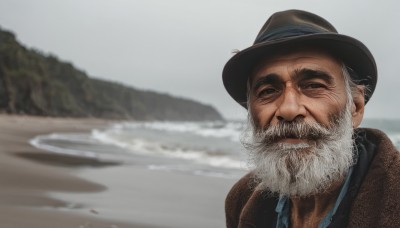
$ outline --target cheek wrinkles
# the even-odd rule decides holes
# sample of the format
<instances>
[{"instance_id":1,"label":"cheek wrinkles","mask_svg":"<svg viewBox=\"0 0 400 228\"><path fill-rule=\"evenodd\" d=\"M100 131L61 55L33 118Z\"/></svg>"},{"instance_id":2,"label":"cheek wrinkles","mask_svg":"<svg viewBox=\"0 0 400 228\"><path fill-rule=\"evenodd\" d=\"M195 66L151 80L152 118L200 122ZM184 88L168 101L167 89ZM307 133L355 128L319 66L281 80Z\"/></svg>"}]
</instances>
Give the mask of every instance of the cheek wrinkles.
<instances>
[{"instance_id":1,"label":"cheek wrinkles","mask_svg":"<svg viewBox=\"0 0 400 228\"><path fill-rule=\"evenodd\" d=\"M264 127L270 124L273 119L276 108L274 108L274 105L268 105L256 103L252 103L251 108L251 113L250 113L254 123L257 127Z\"/></svg>"},{"instance_id":2,"label":"cheek wrinkles","mask_svg":"<svg viewBox=\"0 0 400 228\"><path fill-rule=\"evenodd\" d=\"M326 94L321 97L323 99L330 104L335 104L335 105L340 107L344 100L345 103L346 101L346 99L343 99L343 94L336 92L331 92Z\"/></svg>"}]
</instances>

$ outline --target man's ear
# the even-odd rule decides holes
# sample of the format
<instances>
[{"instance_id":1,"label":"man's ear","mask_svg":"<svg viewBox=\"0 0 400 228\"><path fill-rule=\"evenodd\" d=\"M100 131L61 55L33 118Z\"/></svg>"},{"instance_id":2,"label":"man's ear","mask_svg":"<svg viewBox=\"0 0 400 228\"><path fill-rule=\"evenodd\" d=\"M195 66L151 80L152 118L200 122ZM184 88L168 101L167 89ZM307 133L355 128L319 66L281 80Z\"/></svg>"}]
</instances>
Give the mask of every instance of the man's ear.
<instances>
[{"instance_id":1,"label":"man's ear","mask_svg":"<svg viewBox=\"0 0 400 228\"><path fill-rule=\"evenodd\" d=\"M365 86L363 85L357 85L357 86L353 92L353 103L351 108L351 112L352 118L353 128L357 128L360 125L363 118L364 113L365 101L364 94L365 96Z\"/></svg>"}]
</instances>

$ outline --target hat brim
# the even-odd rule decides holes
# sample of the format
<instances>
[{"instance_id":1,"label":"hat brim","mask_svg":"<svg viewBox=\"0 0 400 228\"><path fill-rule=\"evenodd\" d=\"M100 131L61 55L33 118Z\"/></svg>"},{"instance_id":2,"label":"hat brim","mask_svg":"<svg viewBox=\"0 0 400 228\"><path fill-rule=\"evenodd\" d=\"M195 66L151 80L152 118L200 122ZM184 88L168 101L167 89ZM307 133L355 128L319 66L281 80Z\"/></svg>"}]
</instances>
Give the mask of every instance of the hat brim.
<instances>
[{"instance_id":1,"label":"hat brim","mask_svg":"<svg viewBox=\"0 0 400 228\"><path fill-rule=\"evenodd\" d=\"M283 39L256 44L235 54L226 64L223 70L223 82L226 89L233 99L237 101L243 107L247 108L247 84L248 78L252 73L255 66L263 59L275 54L280 51L290 50L294 47L315 47L325 50L340 60L355 71L358 76L355 81L361 81L368 88L365 95L365 103L367 103L375 89L377 81L377 69L375 61L371 53L365 45L359 41L351 37L335 33L325 33L323 34L315 34L292 37Z\"/></svg>"}]
</instances>

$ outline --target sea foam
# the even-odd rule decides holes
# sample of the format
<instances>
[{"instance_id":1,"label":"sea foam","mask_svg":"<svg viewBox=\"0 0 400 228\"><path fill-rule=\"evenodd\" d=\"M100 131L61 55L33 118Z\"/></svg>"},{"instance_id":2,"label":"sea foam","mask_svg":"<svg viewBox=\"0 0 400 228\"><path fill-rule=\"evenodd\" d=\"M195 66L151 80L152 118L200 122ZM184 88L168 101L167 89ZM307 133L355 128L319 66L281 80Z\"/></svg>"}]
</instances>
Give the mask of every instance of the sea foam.
<instances>
[{"instance_id":1,"label":"sea foam","mask_svg":"<svg viewBox=\"0 0 400 228\"><path fill-rule=\"evenodd\" d=\"M38 148L59 153L71 155L97 158L104 157L104 153L110 156L117 156L116 148L119 148L124 154L133 156L137 155L154 157L166 159L176 159L189 162L196 164L220 168L234 169L243 170L245 167L244 158L238 139L242 127L241 123L233 122L202 122L198 123L194 122L127 122L115 124L103 129L95 129L89 134L74 134L58 133L38 136L29 141L32 145Z\"/></svg>"}]
</instances>

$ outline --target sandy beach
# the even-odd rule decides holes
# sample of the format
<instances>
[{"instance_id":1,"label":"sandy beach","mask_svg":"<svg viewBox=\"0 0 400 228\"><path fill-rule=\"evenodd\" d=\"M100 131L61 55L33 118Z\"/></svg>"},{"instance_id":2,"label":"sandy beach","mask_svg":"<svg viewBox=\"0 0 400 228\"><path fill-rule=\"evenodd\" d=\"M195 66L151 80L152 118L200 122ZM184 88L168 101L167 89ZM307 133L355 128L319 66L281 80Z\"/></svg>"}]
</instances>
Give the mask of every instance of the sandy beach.
<instances>
[{"instance_id":1,"label":"sandy beach","mask_svg":"<svg viewBox=\"0 0 400 228\"><path fill-rule=\"evenodd\" d=\"M111 123L110 121L95 119L71 119L0 115L0 186L0 215L1 227L31 227L35 228L74 227L84 228L89 227L107 227L111 228L136 227L224 227L224 215L223 210L224 198L235 180L233 179L199 176L182 173L168 172L147 169L139 165L128 165L94 159L57 154L37 149L29 144L29 140L36 136L56 132L87 132L94 128L100 128Z\"/></svg>"}]
</instances>

